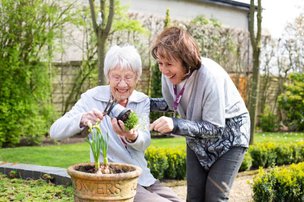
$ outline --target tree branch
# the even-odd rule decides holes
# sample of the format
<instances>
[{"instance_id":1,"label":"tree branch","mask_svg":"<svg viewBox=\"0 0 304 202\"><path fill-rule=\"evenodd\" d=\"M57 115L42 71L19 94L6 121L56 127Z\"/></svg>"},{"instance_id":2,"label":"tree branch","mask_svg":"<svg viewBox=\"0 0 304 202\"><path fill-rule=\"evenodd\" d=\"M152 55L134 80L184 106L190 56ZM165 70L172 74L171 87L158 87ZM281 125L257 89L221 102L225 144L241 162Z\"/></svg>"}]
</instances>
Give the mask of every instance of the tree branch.
<instances>
[{"instance_id":1,"label":"tree branch","mask_svg":"<svg viewBox=\"0 0 304 202\"><path fill-rule=\"evenodd\" d=\"M94 4L94 0L89 0L90 8L91 15L92 21L94 32L95 32L97 37L98 37L98 26L96 20L96 14Z\"/></svg>"}]
</instances>

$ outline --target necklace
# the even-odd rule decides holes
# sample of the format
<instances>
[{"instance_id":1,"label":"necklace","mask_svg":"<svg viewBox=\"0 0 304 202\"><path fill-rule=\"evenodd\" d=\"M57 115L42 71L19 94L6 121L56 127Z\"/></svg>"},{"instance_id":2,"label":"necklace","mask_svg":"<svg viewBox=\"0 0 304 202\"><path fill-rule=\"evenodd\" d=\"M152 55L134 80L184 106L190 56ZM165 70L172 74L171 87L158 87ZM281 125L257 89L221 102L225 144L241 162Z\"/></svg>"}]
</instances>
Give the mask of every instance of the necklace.
<instances>
[{"instance_id":1,"label":"necklace","mask_svg":"<svg viewBox=\"0 0 304 202\"><path fill-rule=\"evenodd\" d=\"M187 79L184 84L182 88L178 93L177 91L177 87L175 84L174 87L175 100L173 104L174 113L173 117L176 117L176 112L179 104L184 93L186 82L187 84L188 79Z\"/></svg>"}]
</instances>

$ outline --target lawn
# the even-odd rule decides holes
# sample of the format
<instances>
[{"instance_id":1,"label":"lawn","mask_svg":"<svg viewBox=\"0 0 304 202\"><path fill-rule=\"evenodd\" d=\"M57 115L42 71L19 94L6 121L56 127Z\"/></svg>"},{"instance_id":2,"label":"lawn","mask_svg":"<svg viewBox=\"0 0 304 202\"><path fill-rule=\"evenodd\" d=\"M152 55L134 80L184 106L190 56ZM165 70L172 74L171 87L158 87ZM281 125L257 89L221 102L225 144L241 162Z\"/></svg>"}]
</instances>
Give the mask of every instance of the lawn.
<instances>
[{"instance_id":1,"label":"lawn","mask_svg":"<svg viewBox=\"0 0 304 202\"><path fill-rule=\"evenodd\" d=\"M83 143L42 146L25 147L11 148L0 149L0 161L7 162L23 163L39 165L61 167L66 168L71 165L76 163L85 162L89 162L89 147L88 143L84 142ZM281 143L291 142L304 141L304 133L257 133L255 136L255 143L266 142L283 142ZM153 138L150 146L161 147L174 147L181 146L185 145L185 138L181 137L177 137L173 138Z\"/></svg>"},{"instance_id":2,"label":"lawn","mask_svg":"<svg viewBox=\"0 0 304 202\"><path fill-rule=\"evenodd\" d=\"M289 133L285 132L287 133L257 133L254 137L254 143L271 142L280 143L297 142L304 141L304 133Z\"/></svg>"}]
</instances>

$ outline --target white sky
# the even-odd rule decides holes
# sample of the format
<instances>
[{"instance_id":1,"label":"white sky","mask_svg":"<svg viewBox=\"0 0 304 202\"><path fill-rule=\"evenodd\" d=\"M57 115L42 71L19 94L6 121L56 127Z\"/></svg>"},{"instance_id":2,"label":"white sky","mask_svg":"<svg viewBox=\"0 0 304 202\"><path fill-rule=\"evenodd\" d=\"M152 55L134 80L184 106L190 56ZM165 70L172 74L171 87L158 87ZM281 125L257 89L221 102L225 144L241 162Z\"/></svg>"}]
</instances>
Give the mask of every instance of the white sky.
<instances>
[{"instance_id":1,"label":"white sky","mask_svg":"<svg viewBox=\"0 0 304 202\"><path fill-rule=\"evenodd\" d=\"M284 29L288 22L293 22L294 19L302 13L304 13L304 0L262 0L262 6L264 9L262 13L262 25L263 29L267 30L272 36L277 38L280 37ZM250 4L250 0L237 0L240 2L244 2ZM255 1L256 3L257 5L257 1Z\"/></svg>"}]
</instances>

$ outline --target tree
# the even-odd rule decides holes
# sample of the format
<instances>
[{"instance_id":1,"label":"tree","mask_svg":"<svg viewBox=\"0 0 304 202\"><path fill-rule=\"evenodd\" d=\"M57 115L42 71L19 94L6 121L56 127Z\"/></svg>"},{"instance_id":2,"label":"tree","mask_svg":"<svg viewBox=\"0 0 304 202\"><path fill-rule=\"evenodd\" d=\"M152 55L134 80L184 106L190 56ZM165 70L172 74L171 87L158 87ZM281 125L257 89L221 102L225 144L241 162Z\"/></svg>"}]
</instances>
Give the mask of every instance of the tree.
<instances>
[{"instance_id":1,"label":"tree","mask_svg":"<svg viewBox=\"0 0 304 202\"><path fill-rule=\"evenodd\" d=\"M50 124L54 118L54 112L52 109L50 101L51 94L50 69L53 53L52 51L56 44L56 40L60 37L58 34L62 27L70 18L71 4L67 5L59 4L54 1L36 0L20 0L16 1L12 0L2 0L0 6L0 78L0 146L14 146L19 143L21 139L26 140L26 143L31 144L39 143L39 140L47 133Z\"/></svg>"},{"instance_id":2,"label":"tree","mask_svg":"<svg viewBox=\"0 0 304 202\"><path fill-rule=\"evenodd\" d=\"M97 41L98 66L98 83L100 84L104 84L106 83L104 75L103 67L103 63L105 56L106 46L106 42L109 35L111 29L114 16L114 11L115 5L114 0L109 0L109 6L106 5L107 0L100 0L99 3L99 10L100 11L96 12L95 1L93 0L89 0L91 15L92 22L94 31L96 35ZM106 16L107 12L109 14Z\"/></svg>"},{"instance_id":3,"label":"tree","mask_svg":"<svg viewBox=\"0 0 304 202\"><path fill-rule=\"evenodd\" d=\"M259 76L260 59L261 45L261 33L262 15L262 11L261 0L258 0L256 19L257 17L257 30L255 33L255 13L256 9L255 2L254 0L250 0L250 4L249 25L250 39L252 47L252 55L253 61L252 72L251 87L249 99L249 109L251 125L250 134L250 144L253 144L254 140L255 123L256 119L256 113L258 96Z\"/></svg>"},{"instance_id":4,"label":"tree","mask_svg":"<svg viewBox=\"0 0 304 202\"><path fill-rule=\"evenodd\" d=\"M279 96L278 101L280 108L284 111L284 115L285 115L283 120L284 122L288 127L290 131L304 131L304 78L304 74L302 73L291 73L289 76L289 81L285 83L285 91Z\"/></svg>"}]
</instances>

